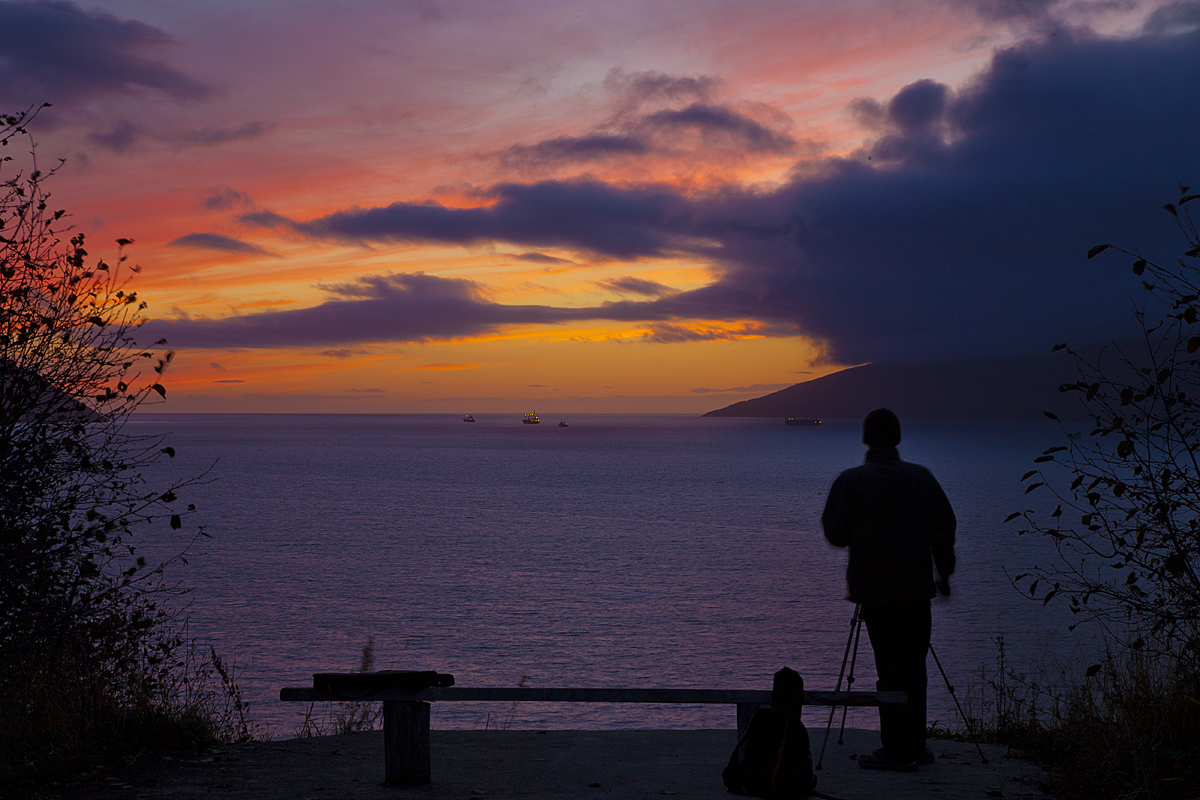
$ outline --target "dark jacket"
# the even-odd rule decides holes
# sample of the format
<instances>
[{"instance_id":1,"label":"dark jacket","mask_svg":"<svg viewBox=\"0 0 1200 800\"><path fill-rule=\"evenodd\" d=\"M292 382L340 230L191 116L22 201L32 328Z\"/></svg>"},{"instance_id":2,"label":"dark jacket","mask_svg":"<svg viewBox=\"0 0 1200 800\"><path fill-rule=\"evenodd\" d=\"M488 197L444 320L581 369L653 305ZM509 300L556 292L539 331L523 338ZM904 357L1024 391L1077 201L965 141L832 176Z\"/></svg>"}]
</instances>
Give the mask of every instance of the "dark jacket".
<instances>
[{"instance_id":1,"label":"dark jacket","mask_svg":"<svg viewBox=\"0 0 1200 800\"><path fill-rule=\"evenodd\" d=\"M941 576L948 579L955 567L954 547L956 519L947 497L930 471L922 466L901 461L896 448L872 448L867 454L864 465L843 471L832 485L821 520L826 539L835 547L850 547L847 570L848 600L858 603L899 603L926 600L935 596L934 565Z\"/></svg>"}]
</instances>

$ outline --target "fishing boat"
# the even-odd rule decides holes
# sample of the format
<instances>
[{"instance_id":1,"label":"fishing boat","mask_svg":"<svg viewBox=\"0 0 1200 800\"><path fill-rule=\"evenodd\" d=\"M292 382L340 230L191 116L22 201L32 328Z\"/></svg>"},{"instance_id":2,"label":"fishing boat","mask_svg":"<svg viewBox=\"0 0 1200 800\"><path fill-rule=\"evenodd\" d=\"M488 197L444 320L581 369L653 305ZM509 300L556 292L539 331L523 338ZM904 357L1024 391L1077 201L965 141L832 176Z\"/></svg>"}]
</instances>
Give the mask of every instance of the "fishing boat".
<instances>
[{"instance_id":1,"label":"fishing boat","mask_svg":"<svg viewBox=\"0 0 1200 800\"><path fill-rule=\"evenodd\" d=\"M560 420L559 424L558 422L558 427L563 427L561 428L569 427L568 423L564 420Z\"/></svg>"},{"instance_id":2,"label":"fishing boat","mask_svg":"<svg viewBox=\"0 0 1200 800\"><path fill-rule=\"evenodd\" d=\"M785 419L785 424L789 426L795 426L816 427L822 425L822 420L811 418L798 418L790 416Z\"/></svg>"},{"instance_id":3,"label":"fishing boat","mask_svg":"<svg viewBox=\"0 0 1200 800\"><path fill-rule=\"evenodd\" d=\"M471 414L467 413L469 414L464 415L463 420L465 422L475 422L474 418Z\"/></svg>"},{"instance_id":4,"label":"fishing boat","mask_svg":"<svg viewBox=\"0 0 1200 800\"><path fill-rule=\"evenodd\" d=\"M535 413L526 413L523 418L522 422L525 424L539 424L540 420Z\"/></svg>"}]
</instances>

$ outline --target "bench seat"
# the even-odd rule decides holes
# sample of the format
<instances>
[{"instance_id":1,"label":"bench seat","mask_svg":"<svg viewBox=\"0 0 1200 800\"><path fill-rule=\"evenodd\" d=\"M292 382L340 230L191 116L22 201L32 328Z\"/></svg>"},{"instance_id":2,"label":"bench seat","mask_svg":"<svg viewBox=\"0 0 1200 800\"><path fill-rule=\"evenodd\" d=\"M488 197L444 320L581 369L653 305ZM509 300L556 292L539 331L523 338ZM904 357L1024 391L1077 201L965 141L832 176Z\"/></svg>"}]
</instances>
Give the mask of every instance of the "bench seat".
<instances>
[{"instance_id":1,"label":"bench seat","mask_svg":"<svg viewBox=\"0 0 1200 800\"><path fill-rule=\"evenodd\" d=\"M286 687L280 690L280 701L299 702L383 702L386 784L408 786L428 784L431 778L430 735L430 702L492 702L715 704L736 705L739 737L756 708L770 704L771 692L767 690L705 689L693 688L625 688L469 687L453 686L412 691L396 689L334 694L319 692L311 687ZM814 706L875 706L905 703L907 696L903 692L831 691L806 691L804 704Z\"/></svg>"}]
</instances>

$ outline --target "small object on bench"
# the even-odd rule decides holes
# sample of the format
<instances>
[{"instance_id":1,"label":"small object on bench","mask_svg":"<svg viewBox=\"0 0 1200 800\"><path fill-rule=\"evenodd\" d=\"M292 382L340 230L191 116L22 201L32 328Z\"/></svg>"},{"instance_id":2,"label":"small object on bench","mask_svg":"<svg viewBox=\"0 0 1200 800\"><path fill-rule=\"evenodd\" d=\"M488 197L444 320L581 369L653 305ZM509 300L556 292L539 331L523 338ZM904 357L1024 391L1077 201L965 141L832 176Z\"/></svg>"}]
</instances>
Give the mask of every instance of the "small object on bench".
<instances>
[{"instance_id":1,"label":"small object on bench","mask_svg":"<svg viewBox=\"0 0 1200 800\"><path fill-rule=\"evenodd\" d=\"M430 688L446 688L454 685L454 675L432 671L415 671L386 670L366 673L313 673L313 690L316 694L338 700L353 701L362 700L380 691L395 689L410 692L415 692Z\"/></svg>"}]
</instances>

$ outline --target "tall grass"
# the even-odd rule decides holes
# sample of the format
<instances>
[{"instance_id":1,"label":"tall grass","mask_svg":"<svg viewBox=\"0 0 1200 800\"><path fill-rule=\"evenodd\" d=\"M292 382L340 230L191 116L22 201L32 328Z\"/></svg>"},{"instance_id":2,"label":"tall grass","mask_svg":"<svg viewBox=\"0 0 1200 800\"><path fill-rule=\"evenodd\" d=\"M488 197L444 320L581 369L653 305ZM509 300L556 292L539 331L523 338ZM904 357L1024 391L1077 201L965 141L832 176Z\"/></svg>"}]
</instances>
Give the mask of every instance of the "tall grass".
<instances>
[{"instance_id":1,"label":"tall grass","mask_svg":"<svg viewBox=\"0 0 1200 800\"><path fill-rule=\"evenodd\" d=\"M317 713L317 703L311 703L305 711L295 732L296 737L300 738L375 730L381 726L382 714L382 702L360 702L348 701L333 703L321 702L321 711ZM375 646L374 637L369 637L361 652L357 672L367 673L375 670Z\"/></svg>"},{"instance_id":2,"label":"tall grass","mask_svg":"<svg viewBox=\"0 0 1200 800\"><path fill-rule=\"evenodd\" d=\"M142 653L133 671L126 662L120 681L114 681L114 672L98 667L96 658L82 647L64 647L54 660L42 660L36 670L12 681L0 681L0 796L16 796L69 777L90 766L136 756L145 751L202 751L216 744L246 741L263 736L266 730L251 721L234 670L211 648L200 650L195 641L177 637L162 650L152 648Z\"/></svg>"},{"instance_id":3,"label":"tall grass","mask_svg":"<svg viewBox=\"0 0 1200 800\"><path fill-rule=\"evenodd\" d=\"M1005 660L1003 637L997 637L998 653L996 668L982 670L981 681L968 692L967 712L973 729L984 741L1010 745L1045 763L1053 771L1050 788L1060 800L1093 800L1097 798L1125 798L1140 800L1192 800L1200 796L1200 674L1192 660L1128 649L1112 650L1102 662L1074 678L1062 670L1048 678L1017 672Z\"/></svg>"}]
</instances>

